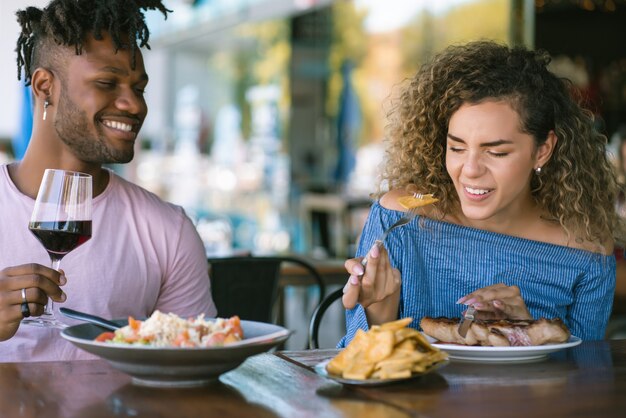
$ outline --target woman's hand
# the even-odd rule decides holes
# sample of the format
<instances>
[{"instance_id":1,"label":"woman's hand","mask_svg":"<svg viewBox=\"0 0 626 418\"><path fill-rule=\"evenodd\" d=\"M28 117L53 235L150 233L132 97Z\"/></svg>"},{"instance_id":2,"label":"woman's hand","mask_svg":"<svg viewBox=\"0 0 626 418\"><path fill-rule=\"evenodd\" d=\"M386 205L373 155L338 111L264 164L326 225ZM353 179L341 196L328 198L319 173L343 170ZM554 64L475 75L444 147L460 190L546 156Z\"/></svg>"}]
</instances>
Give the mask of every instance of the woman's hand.
<instances>
[{"instance_id":1,"label":"woman's hand","mask_svg":"<svg viewBox=\"0 0 626 418\"><path fill-rule=\"evenodd\" d=\"M342 301L346 309L352 309L359 302L366 310L369 324L377 324L397 319L397 312L399 303L401 283L401 276L399 270L391 267L387 251L381 244L375 244L368 254L367 268L365 270L361 263L363 258L348 259L345 263L346 270L351 274L345 287Z\"/></svg>"},{"instance_id":2,"label":"woman's hand","mask_svg":"<svg viewBox=\"0 0 626 418\"><path fill-rule=\"evenodd\" d=\"M457 303L474 306L476 310L476 319L533 319L530 314L521 295L519 287L515 286L509 286L501 283L479 289L459 299Z\"/></svg>"},{"instance_id":3,"label":"woman's hand","mask_svg":"<svg viewBox=\"0 0 626 418\"><path fill-rule=\"evenodd\" d=\"M56 302L63 302L67 299L60 287L64 285L67 281L62 271L57 271L42 265L33 263L18 266L8 267L0 271L0 342L12 337L17 331L23 318L21 310L22 298L22 289L25 289L25 296L32 316L40 316L43 312L49 297Z\"/></svg>"}]
</instances>

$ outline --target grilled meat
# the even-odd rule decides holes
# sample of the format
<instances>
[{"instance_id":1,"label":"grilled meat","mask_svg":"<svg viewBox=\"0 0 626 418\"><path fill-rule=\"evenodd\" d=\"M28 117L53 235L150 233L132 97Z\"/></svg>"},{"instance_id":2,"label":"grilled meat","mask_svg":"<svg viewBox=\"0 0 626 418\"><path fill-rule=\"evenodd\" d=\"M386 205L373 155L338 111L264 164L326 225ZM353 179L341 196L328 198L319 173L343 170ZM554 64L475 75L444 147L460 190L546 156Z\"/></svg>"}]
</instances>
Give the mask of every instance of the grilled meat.
<instances>
[{"instance_id":1,"label":"grilled meat","mask_svg":"<svg viewBox=\"0 0 626 418\"><path fill-rule=\"evenodd\" d=\"M420 325L424 333L442 342L466 345L497 346L530 346L566 342L570 336L570 332L560 319L551 319L541 318L537 320L475 320L471 325L465 338L461 337L458 332L459 319L447 318L435 318L425 317L421 320Z\"/></svg>"}]
</instances>

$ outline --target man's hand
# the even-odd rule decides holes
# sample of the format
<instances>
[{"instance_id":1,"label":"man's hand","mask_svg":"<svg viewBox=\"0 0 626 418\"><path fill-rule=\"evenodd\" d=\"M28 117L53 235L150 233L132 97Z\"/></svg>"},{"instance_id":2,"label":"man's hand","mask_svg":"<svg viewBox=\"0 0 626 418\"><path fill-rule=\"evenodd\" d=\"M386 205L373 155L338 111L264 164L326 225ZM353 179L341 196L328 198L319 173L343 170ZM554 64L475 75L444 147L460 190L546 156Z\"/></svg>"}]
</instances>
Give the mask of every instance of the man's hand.
<instances>
[{"instance_id":1,"label":"man's hand","mask_svg":"<svg viewBox=\"0 0 626 418\"><path fill-rule=\"evenodd\" d=\"M67 280L63 271L57 271L42 265L33 263L18 266L8 267L0 271L0 341L6 340L14 336L18 329L23 318L21 310L22 298L22 289L24 289L27 302L32 316L40 316L43 312L49 298L56 302L63 302L67 299L60 287L64 285Z\"/></svg>"}]
</instances>

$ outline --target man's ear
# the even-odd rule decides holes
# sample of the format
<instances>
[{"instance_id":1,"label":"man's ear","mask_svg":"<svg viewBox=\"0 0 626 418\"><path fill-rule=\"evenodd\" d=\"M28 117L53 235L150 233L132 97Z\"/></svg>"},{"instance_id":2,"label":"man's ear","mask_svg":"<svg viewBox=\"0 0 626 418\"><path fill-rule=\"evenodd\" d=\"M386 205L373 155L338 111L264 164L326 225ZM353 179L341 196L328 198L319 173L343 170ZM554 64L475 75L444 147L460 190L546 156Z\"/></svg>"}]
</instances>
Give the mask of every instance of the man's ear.
<instances>
[{"instance_id":1,"label":"man's ear","mask_svg":"<svg viewBox=\"0 0 626 418\"><path fill-rule=\"evenodd\" d=\"M536 155L536 159L537 161L536 166L541 167L545 165L549 160L556 146L558 139L554 131L550 130L547 137L546 141L538 147Z\"/></svg>"},{"instance_id":2,"label":"man's ear","mask_svg":"<svg viewBox=\"0 0 626 418\"><path fill-rule=\"evenodd\" d=\"M52 94L52 89L54 82L54 74L50 70L40 67L35 70L31 77L31 86L33 93L35 97L41 100L49 99Z\"/></svg>"}]
</instances>

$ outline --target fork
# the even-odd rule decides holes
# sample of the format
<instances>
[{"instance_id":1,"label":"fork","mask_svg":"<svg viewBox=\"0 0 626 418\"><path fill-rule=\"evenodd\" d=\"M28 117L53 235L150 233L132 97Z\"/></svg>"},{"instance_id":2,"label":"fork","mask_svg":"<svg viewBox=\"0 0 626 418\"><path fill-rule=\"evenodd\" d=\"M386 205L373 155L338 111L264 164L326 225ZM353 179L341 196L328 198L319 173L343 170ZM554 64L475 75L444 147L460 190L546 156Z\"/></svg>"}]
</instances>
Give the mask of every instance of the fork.
<instances>
[{"instance_id":1,"label":"fork","mask_svg":"<svg viewBox=\"0 0 626 418\"><path fill-rule=\"evenodd\" d=\"M408 211L399 219L393 224L385 230L375 242L375 245L380 248L384 243L384 242L391 231L396 228L405 225L409 223L417 216L419 207L420 206L412 208ZM366 255L361 262L362 267L366 267L368 258ZM422 199L424 195L420 193L414 193L413 196L418 199Z\"/></svg>"}]
</instances>

